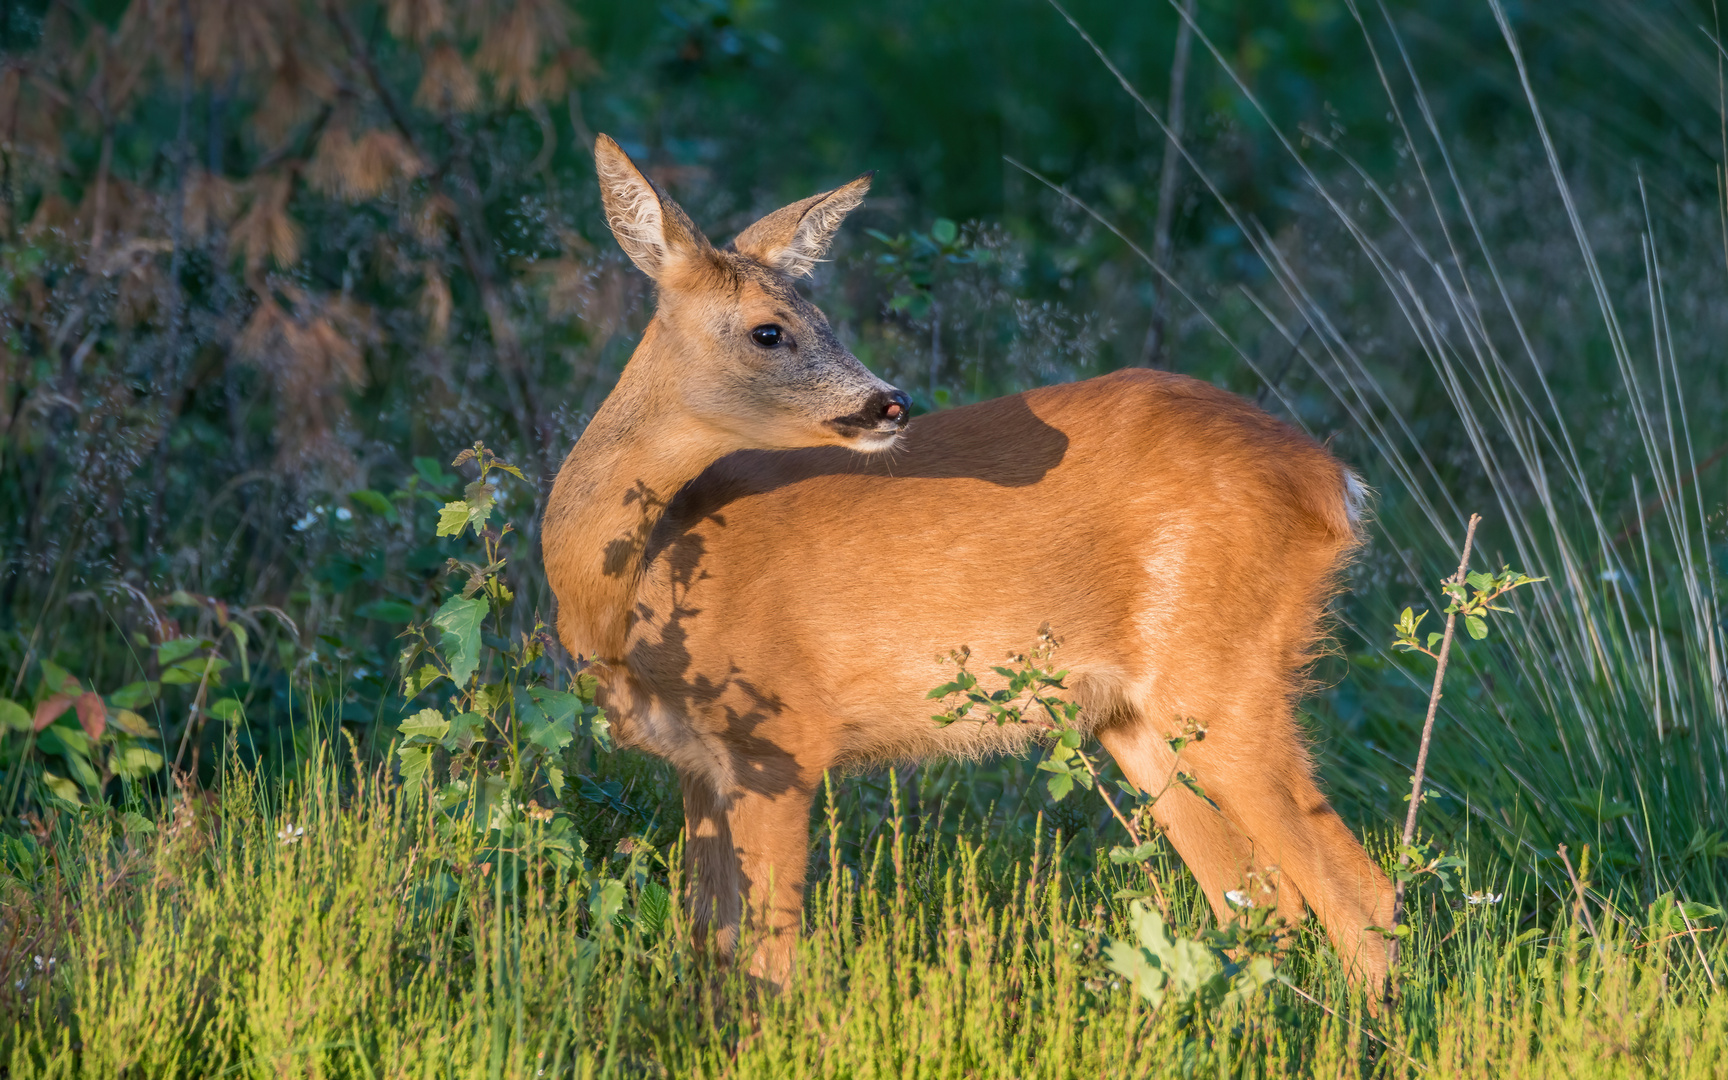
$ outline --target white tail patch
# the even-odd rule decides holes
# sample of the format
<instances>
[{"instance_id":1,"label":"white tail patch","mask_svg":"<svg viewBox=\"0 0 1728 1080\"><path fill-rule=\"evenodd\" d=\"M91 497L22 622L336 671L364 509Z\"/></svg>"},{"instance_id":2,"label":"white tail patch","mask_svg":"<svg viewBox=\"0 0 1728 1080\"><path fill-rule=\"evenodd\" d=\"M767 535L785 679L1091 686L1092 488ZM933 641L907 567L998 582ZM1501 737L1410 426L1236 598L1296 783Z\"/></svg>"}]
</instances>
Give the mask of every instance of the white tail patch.
<instances>
[{"instance_id":1,"label":"white tail patch","mask_svg":"<svg viewBox=\"0 0 1728 1080\"><path fill-rule=\"evenodd\" d=\"M1346 469L1344 473L1345 500L1347 516L1353 527L1359 526L1363 520L1372 494L1371 490L1353 471Z\"/></svg>"}]
</instances>

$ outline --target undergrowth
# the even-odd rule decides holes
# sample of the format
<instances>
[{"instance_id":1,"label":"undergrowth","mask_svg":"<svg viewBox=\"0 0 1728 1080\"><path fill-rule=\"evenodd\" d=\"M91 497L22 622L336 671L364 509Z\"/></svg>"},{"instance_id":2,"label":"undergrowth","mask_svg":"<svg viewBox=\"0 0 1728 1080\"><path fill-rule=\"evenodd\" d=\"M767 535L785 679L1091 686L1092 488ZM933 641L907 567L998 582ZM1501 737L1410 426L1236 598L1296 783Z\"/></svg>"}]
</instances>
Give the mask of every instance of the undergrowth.
<instances>
[{"instance_id":1,"label":"undergrowth","mask_svg":"<svg viewBox=\"0 0 1728 1080\"><path fill-rule=\"evenodd\" d=\"M811 891L792 985L772 994L687 948L676 848L617 823L587 844L595 866L623 880L628 896L602 910L580 872L534 848L534 836L441 829L436 801L327 743L290 781L275 783L231 764L214 791L186 794L149 828L130 827L114 812L59 817L37 837L8 841L5 884L13 934L42 950L6 977L0 1059L8 1077L807 1076L1718 1076L1728 1065L1728 997L1713 990L1728 964L1719 938L1677 930L1660 904L1646 911L1587 910L1545 926L1527 925L1521 900L1416 906L1404 992L1391 1014L1372 1015L1311 922L1299 931L1265 991L1218 1000L1142 1001L1106 963L1111 942L1133 936L1126 904L1111 897L1137 867L1092 869L1055 829L1009 833L937 799L913 822L895 792L886 813L862 777L833 784L811 840L828 868ZM1161 850L1155 857L1177 934L1198 935L1209 920L1198 893Z\"/></svg>"}]
</instances>

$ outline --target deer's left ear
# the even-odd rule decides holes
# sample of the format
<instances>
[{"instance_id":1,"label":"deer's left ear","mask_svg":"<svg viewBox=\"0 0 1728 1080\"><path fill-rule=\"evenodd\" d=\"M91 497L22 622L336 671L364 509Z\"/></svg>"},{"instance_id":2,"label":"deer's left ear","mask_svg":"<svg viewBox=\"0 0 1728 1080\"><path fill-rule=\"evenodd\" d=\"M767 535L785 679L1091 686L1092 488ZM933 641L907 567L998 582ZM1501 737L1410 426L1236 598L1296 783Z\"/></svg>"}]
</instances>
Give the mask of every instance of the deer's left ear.
<instances>
[{"instance_id":1,"label":"deer's left ear","mask_svg":"<svg viewBox=\"0 0 1728 1080\"><path fill-rule=\"evenodd\" d=\"M845 216L861 204L870 185L873 173L867 173L842 187L793 203L762 218L739 234L730 245L736 251L790 276L808 276L816 262L822 259Z\"/></svg>"}]
</instances>

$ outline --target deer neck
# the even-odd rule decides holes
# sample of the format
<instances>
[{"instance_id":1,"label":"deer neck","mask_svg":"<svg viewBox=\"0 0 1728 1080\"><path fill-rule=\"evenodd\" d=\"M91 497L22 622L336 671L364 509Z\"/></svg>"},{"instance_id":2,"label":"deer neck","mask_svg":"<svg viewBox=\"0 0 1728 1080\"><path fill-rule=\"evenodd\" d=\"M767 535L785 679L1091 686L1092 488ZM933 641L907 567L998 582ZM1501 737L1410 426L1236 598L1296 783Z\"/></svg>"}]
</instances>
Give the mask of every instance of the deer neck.
<instances>
[{"instance_id":1,"label":"deer neck","mask_svg":"<svg viewBox=\"0 0 1728 1080\"><path fill-rule=\"evenodd\" d=\"M614 389L596 413L561 468L548 504L542 538L547 577L560 602L558 629L565 646L576 656L597 656L602 661L621 661L630 617L644 570L643 556L652 533L676 492L734 446L723 434L690 415L677 398L673 373L690 358L675 355L657 318L649 327Z\"/></svg>"}]
</instances>

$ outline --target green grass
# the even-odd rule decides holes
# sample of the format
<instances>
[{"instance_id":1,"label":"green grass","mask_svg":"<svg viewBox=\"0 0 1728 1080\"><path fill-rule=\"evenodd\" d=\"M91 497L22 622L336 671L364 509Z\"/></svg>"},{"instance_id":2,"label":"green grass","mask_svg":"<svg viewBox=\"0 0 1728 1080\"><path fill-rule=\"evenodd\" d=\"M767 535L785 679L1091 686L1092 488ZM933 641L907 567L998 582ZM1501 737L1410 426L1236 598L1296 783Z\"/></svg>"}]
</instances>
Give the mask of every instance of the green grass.
<instances>
[{"instance_id":1,"label":"green grass","mask_svg":"<svg viewBox=\"0 0 1728 1080\"><path fill-rule=\"evenodd\" d=\"M1642 913L1590 906L1600 939L1566 916L1530 927L1520 897L1477 908L1425 895L1399 1006L1387 1017L1370 1017L1311 922L1300 930L1280 967L1286 980L1242 1006L1147 1008L1100 961L1102 940L1126 934L1123 905L1107 897L1131 880L1127 871L1091 869L1091 855L1042 827L995 826L933 801L914 830L861 780L847 781L811 836L820 871L809 898L795 981L783 994L763 993L690 950L679 905L599 924L589 916L588 883L531 857L513 863L369 770L323 752L286 786L231 768L213 795L179 800L150 833L103 813L61 817L34 860L10 859L7 934L54 958L44 969L12 952L0 1052L9 1077L147 1077L930 1076L1718 1076L1728 1065L1728 997L1710 987L1728 966L1718 935L1678 936L1644 927ZM1185 874L1163 863L1177 923L1194 934L1207 917ZM608 858L599 836L617 823L589 820L594 862Z\"/></svg>"}]
</instances>

